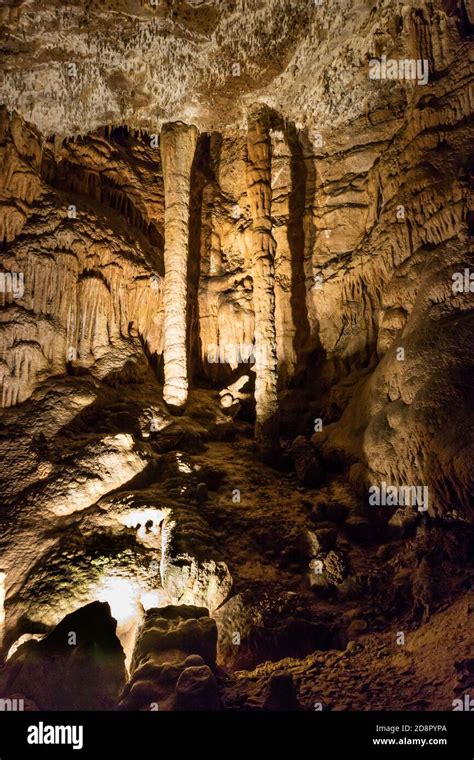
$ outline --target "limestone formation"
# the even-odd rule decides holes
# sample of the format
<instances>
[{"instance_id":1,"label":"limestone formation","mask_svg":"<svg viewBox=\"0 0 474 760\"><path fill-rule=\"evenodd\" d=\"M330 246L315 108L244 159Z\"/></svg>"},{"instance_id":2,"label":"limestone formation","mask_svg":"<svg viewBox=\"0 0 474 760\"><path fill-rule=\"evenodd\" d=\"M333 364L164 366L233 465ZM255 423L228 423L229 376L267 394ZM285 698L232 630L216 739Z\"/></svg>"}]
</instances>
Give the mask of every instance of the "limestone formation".
<instances>
[{"instance_id":1,"label":"limestone formation","mask_svg":"<svg viewBox=\"0 0 474 760\"><path fill-rule=\"evenodd\" d=\"M279 432L277 385L277 364L276 347L274 274L275 266L275 242L272 236L271 207L271 143L269 131L269 116L264 112L252 112L249 116L249 125L245 155L247 191L252 219L252 237L251 246L253 290L255 317L255 393L256 415L256 440L264 447L275 448Z\"/></svg>"},{"instance_id":2,"label":"limestone formation","mask_svg":"<svg viewBox=\"0 0 474 760\"><path fill-rule=\"evenodd\" d=\"M474 425L472 402L474 259L473 60L474 9L472 0L161 0L73 0L10 0L0 8L0 550L0 700L22 698L31 709L214 710L451 710L472 682L473 479ZM76 646L65 641L65 631L78 633Z\"/></svg>"},{"instance_id":3,"label":"limestone formation","mask_svg":"<svg viewBox=\"0 0 474 760\"><path fill-rule=\"evenodd\" d=\"M165 204L164 227L165 240L164 253L164 264L165 270L163 299L164 303L164 319L163 323L164 339L163 355L165 379L163 393L164 399L169 406L180 408L186 403L188 390L187 345L187 299L189 218L191 171L197 137L196 128L178 124L164 126L160 138L160 146L162 158Z\"/></svg>"},{"instance_id":4,"label":"limestone formation","mask_svg":"<svg viewBox=\"0 0 474 760\"><path fill-rule=\"evenodd\" d=\"M149 610L143 624L138 633L131 669L131 677L121 696L120 709L161 710L214 710L219 708L218 686L214 675L216 654L217 630L214 621L208 617L206 608L181 605L176 607L171 606Z\"/></svg>"}]
</instances>

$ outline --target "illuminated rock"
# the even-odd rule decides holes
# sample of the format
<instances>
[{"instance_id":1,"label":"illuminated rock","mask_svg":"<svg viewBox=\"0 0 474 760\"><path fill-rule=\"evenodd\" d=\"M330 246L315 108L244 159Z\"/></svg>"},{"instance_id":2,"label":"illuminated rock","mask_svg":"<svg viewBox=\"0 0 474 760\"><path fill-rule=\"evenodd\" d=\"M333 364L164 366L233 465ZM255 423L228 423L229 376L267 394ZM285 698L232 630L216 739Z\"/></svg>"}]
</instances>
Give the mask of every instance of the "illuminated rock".
<instances>
[{"instance_id":1,"label":"illuminated rock","mask_svg":"<svg viewBox=\"0 0 474 760\"><path fill-rule=\"evenodd\" d=\"M165 276L164 281L164 349L163 353L165 380L163 394L165 402L172 408L180 408L186 403L188 394L187 345L187 305L189 210L191 186L191 170L197 138L197 131L195 127L178 123L165 125L160 135L160 145L162 161L165 200L164 231L165 238L164 253Z\"/></svg>"},{"instance_id":2,"label":"illuminated rock","mask_svg":"<svg viewBox=\"0 0 474 760\"><path fill-rule=\"evenodd\" d=\"M85 447L74 468L59 467L59 472L53 472L47 482L42 485L40 501L51 511L58 515L66 515L90 506L106 493L130 480L146 466L146 459L142 457L131 436L124 434L108 436Z\"/></svg>"},{"instance_id":3,"label":"illuminated rock","mask_svg":"<svg viewBox=\"0 0 474 760\"><path fill-rule=\"evenodd\" d=\"M203 538L206 534L207 526L202 518L188 510L175 506L167 515L162 525L163 541L163 550L161 564L161 582L172 604L189 604L203 606L209 609L212 614L228 597L232 586L232 578L226 563L212 559L212 551Z\"/></svg>"},{"instance_id":4,"label":"illuminated rock","mask_svg":"<svg viewBox=\"0 0 474 760\"><path fill-rule=\"evenodd\" d=\"M279 417L277 390L277 377L278 363L276 351L275 304L274 278L275 256L275 243L272 233L271 208L271 143L269 131L269 115L263 110L249 113L249 125L244 159L246 166L247 191L252 218L252 239L251 243L253 291L255 316L255 368L256 440L265 449L278 449Z\"/></svg>"},{"instance_id":5,"label":"illuminated rock","mask_svg":"<svg viewBox=\"0 0 474 760\"><path fill-rule=\"evenodd\" d=\"M214 674L216 655L217 631L215 622L209 617L206 609L193 606L181 605L149 610L138 634L132 662L131 679L122 692L119 709L150 710L194 710L217 709L219 705L217 682Z\"/></svg>"}]
</instances>

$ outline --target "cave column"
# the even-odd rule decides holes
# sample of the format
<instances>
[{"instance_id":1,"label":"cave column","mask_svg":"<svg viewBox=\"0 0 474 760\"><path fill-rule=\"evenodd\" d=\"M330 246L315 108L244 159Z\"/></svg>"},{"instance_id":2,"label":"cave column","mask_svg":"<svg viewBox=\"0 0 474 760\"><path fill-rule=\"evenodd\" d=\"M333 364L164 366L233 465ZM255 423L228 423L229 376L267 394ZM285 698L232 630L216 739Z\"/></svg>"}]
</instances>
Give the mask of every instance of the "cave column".
<instances>
[{"instance_id":1,"label":"cave column","mask_svg":"<svg viewBox=\"0 0 474 760\"><path fill-rule=\"evenodd\" d=\"M178 409L184 407L187 401L188 391L187 330L186 316L187 308L189 220L190 198L190 180L198 133L196 127L177 122L164 125L160 137L160 147L164 181L165 214L164 219L164 266L165 270L163 294L164 306L164 381L163 398L167 405Z\"/></svg>"},{"instance_id":2,"label":"cave column","mask_svg":"<svg viewBox=\"0 0 474 760\"><path fill-rule=\"evenodd\" d=\"M252 216L252 263L253 293L255 317L255 385L256 419L255 433L257 442L264 451L274 451L278 449L279 418L277 391L277 378L278 372L275 316L274 265L276 245L272 233L271 208L271 140L268 114L264 108L259 108L248 115L248 127L245 155L247 192Z\"/></svg>"}]
</instances>

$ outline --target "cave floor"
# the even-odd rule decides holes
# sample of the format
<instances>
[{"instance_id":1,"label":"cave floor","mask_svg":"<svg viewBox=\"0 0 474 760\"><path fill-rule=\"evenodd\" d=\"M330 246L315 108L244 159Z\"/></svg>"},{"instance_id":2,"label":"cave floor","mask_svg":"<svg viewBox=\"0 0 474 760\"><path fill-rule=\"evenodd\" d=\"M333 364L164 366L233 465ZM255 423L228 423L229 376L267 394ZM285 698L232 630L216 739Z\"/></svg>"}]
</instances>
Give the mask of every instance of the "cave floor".
<instances>
[{"instance_id":1,"label":"cave floor","mask_svg":"<svg viewBox=\"0 0 474 760\"><path fill-rule=\"evenodd\" d=\"M332 475L317 489L300 485L294 472L277 470L259 460L249 424L226 417L219 408L217 393L193 391L185 415L171 419L164 406L156 383L106 386L89 377L74 377L47 383L15 413L6 411L0 431L0 450L11 476L2 483L5 501L1 556L7 573L6 618L10 631L9 645L24 633L46 631L74 609L92 600L105 571L125 579L131 567L136 581L151 584L147 568L158 547L155 534L129 519L138 505L172 514L177 533L177 553L195 556L198 562L224 562L233 585L209 601L219 629L218 660L227 674L223 702L230 709L261 709L270 675L283 672L292 674L300 703L306 709L449 709L458 687L465 684L474 606L465 532L460 525L428 525L419 518L382 535L374 535L361 503L349 488L343 473ZM437 553L428 575L421 572L417 558L436 543ZM422 622L422 603L429 599L430 619ZM217 582L209 569L202 585L212 587ZM323 568L322 579L313 570L318 558ZM86 502L76 502L79 491L88 494ZM204 603L187 595L183 603Z\"/></svg>"},{"instance_id":2,"label":"cave floor","mask_svg":"<svg viewBox=\"0 0 474 760\"><path fill-rule=\"evenodd\" d=\"M217 524L226 526L217 531L223 554L229 561L235 591L247 589L262 613L264 625L284 628L290 618L336 623L367 622L367 628L358 632L356 624L347 648L312 653L303 658L288 657L274 662L263 663L250 670L238 670L226 694L227 706L260 710L264 704L268 680L272 674L287 673L292 674L303 709L362 710L448 710L462 680L462 664L472 656L473 592L465 592L466 580L461 571L453 584L438 579L436 611L424 624L418 617L414 601L410 551L400 539L363 545L348 538L342 525L330 524L338 532L337 545L347 557L351 575L377 576L390 555L389 565L395 573L385 576L385 583L401 584L401 595L406 594L405 604L393 611L383 603L383 584L367 595L323 598L308 583L306 534L319 525L311 519L320 505L345 505L348 515L357 505L343 478L336 478L317 490L298 485L294 474L280 473L256 460L254 445L243 425L237 442L210 442L205 457L216 468L231 469L232 474L210 505L206 505ZM241 500L237 505L228 498L235 487L239 489Z\"/></svg>"},{"instance_id":3,"label":"cave floor","mask_svg":"<svg viewBox=\"0 0 474 760\"><path fill-rule=\"evenodd\" d=\"M398 644L400 630L405 624L395 624L380 632L367 632L345 651L317 652L303 659L287 658L275 663L264 663L251 670L234 673L234 683L225 691L229 707L236 705L257 709L263 707L269 676L284 672L292 675L302 707L307 710L351 710L448 711L453 709L453 699L462 695L472 682L472 625L474 610L474 595L470 592L436 612L429 621L416 629L407 631L404 645Z\"/></svg>"}]
</instances>

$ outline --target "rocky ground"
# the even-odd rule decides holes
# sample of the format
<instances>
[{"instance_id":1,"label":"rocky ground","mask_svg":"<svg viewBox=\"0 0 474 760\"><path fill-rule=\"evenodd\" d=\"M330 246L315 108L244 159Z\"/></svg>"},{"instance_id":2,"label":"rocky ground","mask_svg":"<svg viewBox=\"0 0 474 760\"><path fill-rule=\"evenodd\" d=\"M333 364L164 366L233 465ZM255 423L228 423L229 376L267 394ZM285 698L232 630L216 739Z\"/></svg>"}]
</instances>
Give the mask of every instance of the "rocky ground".
<instances>
[{"instance_id":1,"label":"rocky ground","mask_svg":"<svg viewBox=\"0 0 474 760\"><path fill-rule=\"evenodd\" d=\"M176 684L184 667L211 668L198 674L194 706L234 709L449 709L458 689L470 679L473 599L472 530L457 523L437 521L412 510L382 510L378 519L350 489L339 462L322 460L318 448L302 436L284 444L281 457L273 466L260 461L249 423L221 413L216 392L193 391L187 413L173 418L166 411L157 388L116 384L106 389L89 378L71 378L25 402L22 416L6 413L2 426L2 453L8 459L13 430L18 444L9 471L10 497L4 516L3 555L7 584L5 653L18 641L3 671L2 694L21 694L39 707L52 704L49 693L31 691L37 668L52 667L35 651L50 637L65 659L78 656L57 632L42 638L54 625L69 633L82 628L63 616L87 616L90 603L108 602L118 625L103 612L87 627L89 639L106 629L122 668L126 665L132 680L120 700L121 709L150 709L156 701L166 710L187 703ZM126 679L116 664L106 666L109 693L98 693L91 703L117 707ZM137 647L150 625L157 635L159 655L138 655ZM155 607L172 610L167 635L152 616ZM210 614L209 628L197 638L190 623ZM183 624L181 617L188 608L190 630L181 631L178 645L168 641ZM44 478L28 487L27 463ZM32 434L29 419L44 420L43 435ZM175 677L156 675L166 663L173 664ZM206 651L206 658L179 668L179 663ZM80 491L82 503L71 506L84 479L90 486ZM58 413L53 421L49 413L52 393ZM65 686L59 696L69 706L71 698ZM28 670L18 676L18 663Z\"/></svg>"}]
</instances>

